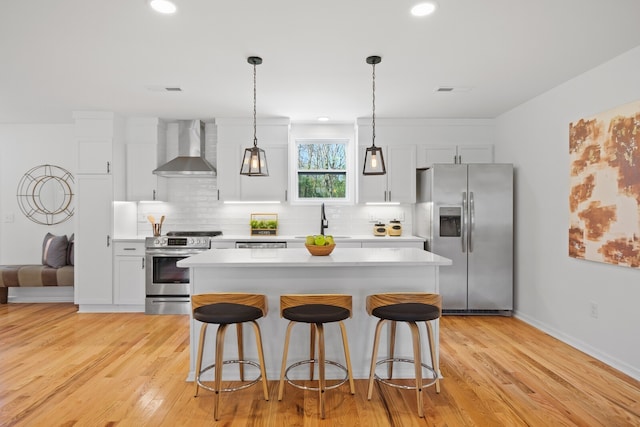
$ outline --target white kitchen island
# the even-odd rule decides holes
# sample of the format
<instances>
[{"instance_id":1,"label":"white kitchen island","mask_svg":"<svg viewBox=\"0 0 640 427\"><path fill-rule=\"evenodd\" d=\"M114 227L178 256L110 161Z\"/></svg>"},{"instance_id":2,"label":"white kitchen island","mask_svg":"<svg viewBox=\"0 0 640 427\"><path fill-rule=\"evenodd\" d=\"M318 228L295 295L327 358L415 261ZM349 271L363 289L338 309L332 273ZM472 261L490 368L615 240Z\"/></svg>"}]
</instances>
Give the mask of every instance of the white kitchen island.
<instances>
[{"instance_id":1,"label":"white kitchen island","mask_svg":"<svg viewBox=\"0 0 640 427\"><path fill-rule=\"evenodd\" d=\"M258 320L262 333L267 375L270 380L278 380L287 321L279 316L279 296L288 293L342 293L353 295L353 316L344 322L347 328L352 363L355 378L368 378L376 318L367 315L365 305L366 296L372 293L414 291L438 293L439 266L451 265L451 260L423 250L414 248L337 248L328 256L311 256L305 248L271 249L213 249L177 262L178 267L191 268L191 294L215 292L243 292L267 294L269 311L266 317ZM308 359L309 326L297 324L292 333L288 361ZM327 359L342 362L344 358L338 324L326 324L325 329ZM200 323L192 319L190 331L190 368L188 380L193 381ZM402 356L412 356L411 339L408 327L398 326L396 354ZM227 331L224 353L225 360L237 358L235 327ZM245 357L257 361L253 330L244 328ZM212 362L215 339L215 327L208 334L203 360L203 367ZM224 369L224 378L237 379L238 368L230 366ZM429 356L426 334L423 343L423 354ZM440 332L436 324L436 339ZM409 376L412 368L406 365ZM403 366L398 366L400 372L404 371Z\"/></svg>"}]
</instances>

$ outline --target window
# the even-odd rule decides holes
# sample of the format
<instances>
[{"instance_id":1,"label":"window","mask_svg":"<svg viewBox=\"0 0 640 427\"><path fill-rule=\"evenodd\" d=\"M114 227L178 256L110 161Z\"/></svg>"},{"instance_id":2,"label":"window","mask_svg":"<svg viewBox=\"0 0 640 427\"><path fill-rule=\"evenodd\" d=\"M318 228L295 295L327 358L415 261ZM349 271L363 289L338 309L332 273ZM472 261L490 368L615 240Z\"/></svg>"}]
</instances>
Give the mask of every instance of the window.
<instances>
[{"instance_id":1,"label":"window","mask_svg":"<svg viewBox=\"0 0 640 427\"><path fill-rule=\"evenodd\" d=\"M347 156L348 140L300 140L296 141L296 194L298 200L320 199L347 200Z\"/></svg>"}]
</instances>

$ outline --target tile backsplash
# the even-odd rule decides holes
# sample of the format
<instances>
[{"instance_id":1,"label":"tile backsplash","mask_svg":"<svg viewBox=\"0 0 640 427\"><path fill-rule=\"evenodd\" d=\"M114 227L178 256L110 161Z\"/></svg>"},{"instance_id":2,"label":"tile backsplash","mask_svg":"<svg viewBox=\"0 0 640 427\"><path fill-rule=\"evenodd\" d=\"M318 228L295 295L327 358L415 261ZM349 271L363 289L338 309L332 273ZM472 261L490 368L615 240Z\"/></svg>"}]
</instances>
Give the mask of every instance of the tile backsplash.
<instances>
[{"instance_id":1,"label":"tile backsplash","mask_svg":"<svg viewBox=\"0 0 640 427\"><path fill-rule=\"evenodd\" d=\"M227 235L237 235L248 234L251 213L277 213L279 222L278 235L297 235L318 234L320 230L320 203L311 205L271 204L226 204L217 200L217 194L215 178L179 178L169 180L168 189L168 200L164 202L138 202L135 222L131 216L131 209L120 209L121 215L116 210L116 224L123 222L129 223L134 222L139 236L152 236L152 228L146 217L152 215L158 220L163 214L165 217L162 232L194 230L220 230ZM373 225L377 220L386 223L394 219L401 220L406 234L411 234L413 205L348 205L324 203L329 226L325 233L337 235L367 235L372 233ZM116 227L116 229L131 229L131 227Z\"/></svg>"}]
</instances>

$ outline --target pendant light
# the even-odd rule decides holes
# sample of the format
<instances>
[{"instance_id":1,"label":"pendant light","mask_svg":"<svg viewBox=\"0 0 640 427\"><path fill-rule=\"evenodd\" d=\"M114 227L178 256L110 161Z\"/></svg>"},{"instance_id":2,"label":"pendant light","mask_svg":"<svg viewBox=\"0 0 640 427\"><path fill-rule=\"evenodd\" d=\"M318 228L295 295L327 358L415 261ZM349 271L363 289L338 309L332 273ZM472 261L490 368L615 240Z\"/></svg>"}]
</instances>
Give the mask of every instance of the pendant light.
<instances>
[{"instance_id":1,"label":"pendant light","mask_svg":"<svg viewBox=\"0 0 640 427\"><path fill-rule=\"evenodd\" d=\"M382 175L386 174L386 170L383 156L382 147L375 147L375 135L376 137L375 128L375 65L381 62L381 56L370 56L366 58L366 62L372 65L372 90L373 94L372 101L373 106L372 123L372 146L366 149L363 171L363 175Z\"/></svg>"},{"instance_id":2,"label":"pendant light","mask_svg":"<svg viewBox=\"0 0 640 427\"><path fill-rule=\"evenodd\" d=\"M256 116L256 66L262 63L262 58L253 56L247 58L248 63L253 65L253 80L254 86L253 97L254 101L253 114L253 128L254 134L253 143L253 147L245 149L240 174L248 176L269 176L266 156L265 151L257 147Z\"/></svg>"}]
</instances>

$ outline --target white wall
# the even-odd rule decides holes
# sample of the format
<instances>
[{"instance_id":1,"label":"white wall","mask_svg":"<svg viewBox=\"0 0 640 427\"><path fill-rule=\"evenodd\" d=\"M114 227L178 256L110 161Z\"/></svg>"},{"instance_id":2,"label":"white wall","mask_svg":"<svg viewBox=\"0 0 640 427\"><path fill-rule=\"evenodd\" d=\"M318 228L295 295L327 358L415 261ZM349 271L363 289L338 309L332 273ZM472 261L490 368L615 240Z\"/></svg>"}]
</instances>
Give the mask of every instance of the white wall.
<instances>
[{"instance_id":1,"label":"white wall","mask_svg":"<svg viewBox=\"0 0 640 427\"><path fill-rule=\"evenodd\" d=\"M569 123L640 99L640 46L549 91L502 115L496 121L496 161L514 162L516 170L515 308L518 317L640 380L640 342L638 338L640 287L640 270L570 258L568 254L568 232L569 156L568 151ZM598 318L590 317L591 303L598 304Z\"/></svg>"},{"instance_id":2,"label":"white wall","mask_svg":"<svg viewBox=\"0 0 640 427\"><path fill-rule=\"evenodd\" d=\"M77 159L72 124L1 124L0 130L0 264L40 263L43 237L47 232L70 235L74 228L73 217L58 225L48 226L35 223L25 217L20 210L16 198L17 187L24 173L37 165L50 164L62 167L75 175ZM12 217L13 221L9 222L7 217Z\"/></svg>"}]
</instances>

